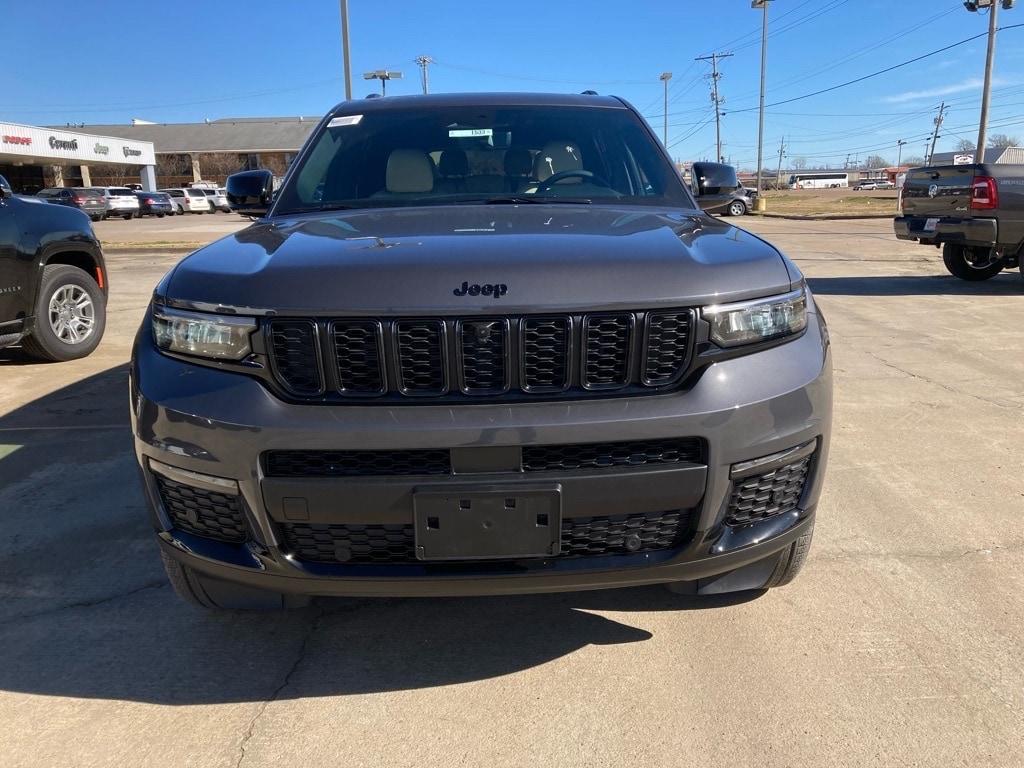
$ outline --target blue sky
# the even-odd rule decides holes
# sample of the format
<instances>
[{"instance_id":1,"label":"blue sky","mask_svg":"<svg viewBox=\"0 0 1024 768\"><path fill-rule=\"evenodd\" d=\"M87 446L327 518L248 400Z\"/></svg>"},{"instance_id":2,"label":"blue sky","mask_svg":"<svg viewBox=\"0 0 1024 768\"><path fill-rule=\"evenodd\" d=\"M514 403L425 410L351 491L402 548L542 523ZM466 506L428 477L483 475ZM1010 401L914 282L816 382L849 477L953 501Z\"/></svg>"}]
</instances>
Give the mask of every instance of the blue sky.
<instances>
[{"instance_id":1,"label":"blue sky","mask_svg":"<svg viewBox=\"0 0 1024 768\"><path fill-rule=\"evenodd\" d=\"M437 60L430 70L431 91L578 91L589 88L626 97L662 132L662 71L674 72L669 95L669 143L671 155L686 160L713 157L715 140L706 64L693 58L717 50L735 53L722 63L724 154L738 166L755 166L761 15L745 0L643 0L627 3L604 0L519 0L509 3L439 0L350 1L354 94L360 97L376 88L360 78L364 71L386 67L403 71L406 79L390 83L389 93L417 93L421 85L413 58L423 53ZM343 97L338 1L316 0L193 3L100 0L81 13L66 14L50 2L7 4L3 14L5 67L0 70L0 120L39 124L128 122L133 116L165 123L238 116L319 115ZM791 157L831 166L877 153L894 162L897 138L909 140L903 154L921 155L938 103L944 98L951 107L938 149L951 149L959 138L975 139L985 47L984 37L888 74L828 93L767 109L765 165L772 165L783 134ZM873 72L985 31L988 17L967 12L959 0L771 0L767 103L787 100ZM991 132L1024 135L1024 28L1004 31L999 39ZM1001 25L1024 23L1024 6L1001 13Z\"/></svg>"}]
</instances>

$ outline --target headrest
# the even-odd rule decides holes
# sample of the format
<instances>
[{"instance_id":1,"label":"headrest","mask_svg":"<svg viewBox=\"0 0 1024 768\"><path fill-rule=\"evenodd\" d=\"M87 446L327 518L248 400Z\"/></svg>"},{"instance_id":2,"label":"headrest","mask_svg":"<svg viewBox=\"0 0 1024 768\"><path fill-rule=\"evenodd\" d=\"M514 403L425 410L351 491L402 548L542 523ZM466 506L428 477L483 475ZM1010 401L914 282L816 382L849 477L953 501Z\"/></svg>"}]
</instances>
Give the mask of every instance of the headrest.
<instances>
[{"instance_id":1,"label":"headrest","mask_svg":"<svg viewBox=\"0 0 1024 768\"><path fill-rule=\"evenodd\" d=\"M438 168L439 172L442 177L464 177L468 175L469 171L469 165L467 156L464 150L457 148L450 148L442 151L440 156Z\"/></svg>"},{"instance_id":2,"label":"headrest","mask_svg":"<svg viewBox=\"0 0 1024 768\"><path fill-rule=\"evenodd\" d=\"M505 153L503 161L505 174L509 176L529 176L532 170L532 156L528 149L521 147L510 147Z\"/></svg>"},{"instance_id":3,"label":"headrest","mask_svg":"<svg viewBox=\"0 0 1024 768\"><path fill-rule=\"evenodd\" d=\"M411 149L396 149L391 152L388 159L386 173L386 188L389 193L414 193L431 192L433 188L433 172L431 160L427 154L419 150Z\"/></svg>"},{"instance_id":4,"label":"headrest","mask_svg":"<svg viewBox=\"0 0 1024 768\"><path fill-rule=\"evenodd\" d=\"M579 148L575 143L567 142L550 142L546 144L535 160L534 177L540 181L544 181L556 173L572 170L581 170L583 166Z\"/></svg>"}]
</instances>

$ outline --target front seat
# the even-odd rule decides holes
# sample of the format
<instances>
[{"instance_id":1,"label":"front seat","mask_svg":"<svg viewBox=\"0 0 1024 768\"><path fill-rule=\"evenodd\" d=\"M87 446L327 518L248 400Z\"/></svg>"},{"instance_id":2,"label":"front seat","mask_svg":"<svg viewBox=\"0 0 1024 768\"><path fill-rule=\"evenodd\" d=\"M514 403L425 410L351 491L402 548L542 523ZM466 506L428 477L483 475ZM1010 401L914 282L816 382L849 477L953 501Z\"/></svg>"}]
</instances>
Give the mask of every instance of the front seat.
<instances>
[{"instance_id":1,"label":"front seat","mask_svg":"<svg viewBox=\"0 0 1024 768\"><path fill-rule=\"evenodd\" d=\"M451 193L462 192L466 191L466 179L469 174L469 162L465 151L459 148L450 148L442 151L438 163L438 169L441 180L438 190Z\"/></svg>"},{"instance_id":2,"label":"front seat","mask_svg":"<svg viewBox=\"0 0 1024 768\"><path fill-rule=\"evenodd\" d=\"M574 142L564 141L562 142L550 142L545 144L541 152L536 156L534 164L534 179L541 182L560 172L583 169L582 159L579 147ZM580 183L583 179L577 178L569 178L564 183Z\"/></svg>"},{"instance_id":3,"label":"front seat","mask_svg":"<svg viewBox=\"0 0 1024 768\"><path fill-rule=\"evenodd\" d=\"M415 149L395 149L389 154L386 170L386 189L374 196L388 196L419 195L432 192L434 188L434 179L433 164L430 158L425 152Z\"/></svg>"},{"instance_id":4,"label":"front seat","mask_svg":"<svg viewBox=\"0 0 1024 768\"><path fill-rule=\"evenodd\" d=\"M533 160L530 151L524 147L510 147L505 153L503 160L503 168L505 175L505 190L514 193L522 192L530 185Z\"/></svg>"}]
</instances>

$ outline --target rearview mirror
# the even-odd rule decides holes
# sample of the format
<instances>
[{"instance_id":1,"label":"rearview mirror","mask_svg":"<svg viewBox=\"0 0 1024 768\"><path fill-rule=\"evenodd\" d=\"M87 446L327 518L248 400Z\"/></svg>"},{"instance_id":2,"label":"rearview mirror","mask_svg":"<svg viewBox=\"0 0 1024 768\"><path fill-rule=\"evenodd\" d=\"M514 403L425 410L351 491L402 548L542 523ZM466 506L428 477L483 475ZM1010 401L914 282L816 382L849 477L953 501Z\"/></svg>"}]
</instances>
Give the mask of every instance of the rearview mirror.
<instances>
[{"instance_id":1,"label":"rearview mirror","mask_svg":"<svg viewBox=\"0 0 1024 768\"><path fill-rule=\"evenodd\" d=\"M228 177L226 185L226 192L230 208L236 213L256 217L263 217L269 209L274 189L273 174L268 170L254 170L236 173Z\"/></svg>"}]
</instances>

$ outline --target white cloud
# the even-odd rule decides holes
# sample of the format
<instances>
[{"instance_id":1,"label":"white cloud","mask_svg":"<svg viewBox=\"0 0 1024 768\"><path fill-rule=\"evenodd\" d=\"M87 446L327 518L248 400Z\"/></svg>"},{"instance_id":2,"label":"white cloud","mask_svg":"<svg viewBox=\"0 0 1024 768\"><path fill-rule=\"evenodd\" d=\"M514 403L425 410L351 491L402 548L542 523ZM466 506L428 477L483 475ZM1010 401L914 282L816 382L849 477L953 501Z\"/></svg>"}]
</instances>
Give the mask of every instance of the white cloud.
<instances>
[{"instance_id":1,"label":"white cloud","mask_svg":"<svg viewBox=\"0 0 1024 768\"><path fill-rule=\"evenodd\" d=\"M922 90L908 91L884 97L883 101L889 103L901 103L950 95L980 89L983 85L983 80L979 78L970 78L961 82Z\"/></svg>"}]
</instances>

